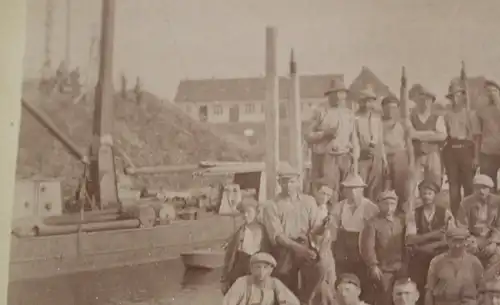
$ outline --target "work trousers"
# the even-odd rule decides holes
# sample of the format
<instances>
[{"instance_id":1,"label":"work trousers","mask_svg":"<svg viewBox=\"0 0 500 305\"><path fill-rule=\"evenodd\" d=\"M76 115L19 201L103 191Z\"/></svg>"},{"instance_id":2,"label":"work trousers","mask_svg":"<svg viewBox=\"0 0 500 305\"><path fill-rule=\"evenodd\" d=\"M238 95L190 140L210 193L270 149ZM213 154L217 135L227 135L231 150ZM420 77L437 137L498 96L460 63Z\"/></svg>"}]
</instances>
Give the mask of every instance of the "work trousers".
<instances>
[{"instance_id":1,"label":"work trousers","mask_svg":"<svg viewBox=\"0 0 500 305\"><path fill-rule=\"evenodd\" d=\"M441 187L442 183L443 170L442 166L441 157L441 151L433 151L426 154L420 155L415 155L415 168L417 177L416 178L417 181L421 181L425 179L427 181L431 181L435 183Z\"/></svg>"},{"instance_id":2,"label":"work trousers","mask_svg":"<svg viewBox=\"0 0 500 305\"><path fill-rule=\"evenodd\" d=\"M500 153L499 155L487 154L482 153L480 156L480 170L481 174L484 174L488 176L493 180L494 184L494 191L496 192L498 188L498 184L497 177L498 171L500 168Z\"/></svg>"},{"instance_id":3,"label":"work trousers","mask_svg":"<svg viewBox=\"0 0 500 305\"><path fill-rule=\"evenodd\" d=\"M377 197L383 189L384 185L383 178L384 172L384 168L382 158L380 155L376 156L375 155L367 158L360 158L358 165L359 169L359 173L363 180L367 186L364 191L364 196L374 202L376 201Z\"/></svg>"},{"instance_id":4,"label":"work trousers","mask_svg":"<svg viewBox=\"0 0 500 305\"><path fill-rule=\"evenodd\" d=\"M388 272L383 270L381 280L377 282L372 287L376 289L373 292L373 300L374 305L392 305L392 290L396 277L397 271L392 271Z\"/></svg>"},{"instance_id":5,"label":"work trousers","mask_svg":"<svg viewBox=\"0 0 500 305\"><path fill-rule=\"evenodd\" d=\"M410 177L409 172L410 166L406 150L403 150L387 154L388 167L388 171L384 179L384 189L393 189L396 193L398 197L398 208L400 211L404 210L404 204L408 201L411 190L409 188L407 181Z\"/></svg>"},{"instance_id":6,"label":"work trousers","mask_svg":"<svg viewBox=\"0 0 500 305\"><path fill-rule=\"evenodd\" d=\"M456 218L458 211L462 199L461 191L463 187L464 197L473 193L473 178L476 170L473 168L474 150L474 146L472 142L463 142L461 143L447 143L443 149L442 156L443 154L443 161L448 179L449 189L450 210Z\"/></svg>"},{"instance_id":7,"label":"work trousers","mask_svg":"<svg viewBox=\"0 0 500 305\"><path fill-rule=\"evenodd\" d=\"M316 189L316 180L323 177L324 173L323 172L324 162L323 162L325 154L321 154L313 152L311 154L311 167L310 176L312 181L311 186L312 184L312 193L315 193Z\"/></svg>"},{"instance_id":8,"label":"work trousers","mask_svg":"<svg viewBox=\"0 0 500 305\"><path fill-rule=\"evenodd\" d=\"M325 154L323 161L323 174L329 186L333 191L331 202L333 205L339 201L341 193L341 184L350 172L352 164L352 158L350 154L335 155L331 154Z\"/></svg>"}]
</instances>

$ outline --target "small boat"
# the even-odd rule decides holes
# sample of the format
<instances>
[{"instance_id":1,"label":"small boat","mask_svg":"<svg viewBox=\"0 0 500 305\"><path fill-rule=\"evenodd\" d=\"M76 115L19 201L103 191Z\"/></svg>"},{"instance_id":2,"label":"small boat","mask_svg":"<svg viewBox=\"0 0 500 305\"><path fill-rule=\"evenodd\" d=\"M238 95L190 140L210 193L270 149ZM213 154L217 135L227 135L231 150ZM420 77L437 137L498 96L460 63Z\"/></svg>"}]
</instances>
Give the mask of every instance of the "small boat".
<instances>
[{"instance_id":1,"label":"small boat","mask_svg":"<svg viewBox=\"0 0 500 305\"><path fill-rule=\"evenodd\" d=\"M225 253L223 249L218 250L210 249L202 249L181 253L181 257L186 269L214 269L221 268L224 263L224 257Z\"/></svg>"}]
</instances>

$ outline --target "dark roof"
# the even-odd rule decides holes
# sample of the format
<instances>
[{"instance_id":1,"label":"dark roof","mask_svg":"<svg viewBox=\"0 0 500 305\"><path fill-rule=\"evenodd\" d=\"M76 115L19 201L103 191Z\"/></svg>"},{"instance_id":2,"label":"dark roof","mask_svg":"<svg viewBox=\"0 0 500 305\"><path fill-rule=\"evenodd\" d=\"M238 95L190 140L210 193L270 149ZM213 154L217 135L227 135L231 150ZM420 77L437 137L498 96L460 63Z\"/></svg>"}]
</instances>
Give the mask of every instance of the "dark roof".
<instances>
[{"instance_id":1,"label":"dark roof","mask_svg":"<svg viewBox=\"0 0 500 305\"><path fill-rule=\"evenodd\" d=\"M358 76L357 76L349 87L350 91L347 98L351 101L355 101L359 99L361 91L371 87L377 96L381 97L385 97L389 95L397 96L391 92L388 86L381 81L369 68L363 66Z\"/></svg>"},{"instance_id":2,"label":"dark roof","mask_svg":"<svg viewBox=\"0 0 500 305\"><path fill-rule=\"evenodd\" d=\"M265 99L265 78L257 77L253 78L214 79L183 80L180 82L174 102L204 102L227 101L260 101ZM300 76L300 86L301 98L320 98L324 96L324 92L328 89L330 82L334 79L343 81L344 75L328 74L322 75L304 75ZM290 81L288 77L279 77L279 83L280 99L286 99L289 95Z\"/></svg>"}]
</instances>

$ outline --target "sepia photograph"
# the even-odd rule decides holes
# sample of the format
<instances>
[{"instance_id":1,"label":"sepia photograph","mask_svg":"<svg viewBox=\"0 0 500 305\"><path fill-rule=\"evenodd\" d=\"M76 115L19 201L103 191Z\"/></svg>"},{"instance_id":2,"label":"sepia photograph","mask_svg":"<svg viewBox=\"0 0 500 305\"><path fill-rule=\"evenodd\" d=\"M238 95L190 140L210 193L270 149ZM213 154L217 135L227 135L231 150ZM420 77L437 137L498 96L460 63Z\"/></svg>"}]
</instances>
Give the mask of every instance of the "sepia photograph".
<instances>
[{"instance_id":1,"label":"sepia photograph","mask_svg":"<svg viewBox=\"0 0 500 305\"><path fill-rule=\"evenodd\" d=\"M12 203L8 271L7 305L493 305L500 304L500 43L498 39L500 2L489 0L310 0L27 0L20 99L19 127Z\"/></svg>"}]
</instances>

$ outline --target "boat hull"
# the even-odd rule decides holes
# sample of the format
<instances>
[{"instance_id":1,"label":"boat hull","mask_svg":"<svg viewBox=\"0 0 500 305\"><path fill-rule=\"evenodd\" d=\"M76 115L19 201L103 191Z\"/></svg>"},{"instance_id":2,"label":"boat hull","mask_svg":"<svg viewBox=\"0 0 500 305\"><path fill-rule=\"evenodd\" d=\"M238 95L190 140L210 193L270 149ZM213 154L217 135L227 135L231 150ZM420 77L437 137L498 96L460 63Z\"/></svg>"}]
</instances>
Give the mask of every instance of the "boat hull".
<instances>
[{"instance_id":1,"label":"boat hull","mask_svg":"<svg viewBox=\"0 0 500 305\"><path fill-rule=\"evenodd\" d=\"M224 263L224 250L195 250L193 251L185 252L181 253L181 257L184 265L186 268L197 269L208 269L206 270L216 269L222 267Z\"/></svg>"},{"instance_id":2,"label":"boat hull","mask_svg":"<svg viewBox=\"0 0 500 305\"><path fill-rule=\"evenodd\" d=\"M178 221L170 224L151 228L130 229L52 236L18 238L13 235L11 241L11 254L9 276L10 282L38 278L42 278L87 271L96 271L104 269L176 259L185 252L219 246L230 237L241 220L217 215L210 217L193 220Z\"/></svg>"}]
</instances>

